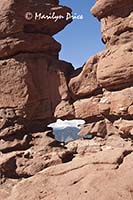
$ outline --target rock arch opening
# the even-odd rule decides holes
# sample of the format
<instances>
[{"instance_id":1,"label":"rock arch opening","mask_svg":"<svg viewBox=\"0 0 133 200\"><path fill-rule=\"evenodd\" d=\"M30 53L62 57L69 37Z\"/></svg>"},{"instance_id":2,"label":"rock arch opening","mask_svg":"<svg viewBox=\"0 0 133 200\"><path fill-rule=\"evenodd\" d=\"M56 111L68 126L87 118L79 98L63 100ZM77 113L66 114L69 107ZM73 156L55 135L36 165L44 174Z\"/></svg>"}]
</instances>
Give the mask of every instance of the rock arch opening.
<instances>
[{"instance_id":1,"label":"rock arch opening","mask_svg":"<svg viewBox=\"0 0 133 200\"><path fill-rule=\"evenodd\" d=\"M77 119L70 120L66 120L56 119L58 120L54 123L49 124L48 127L51 127L53 130L53 134L55 135L55 139L60 142L68 143L68 142L82 138L83 137L77 134L81 131L80 130L82 125L86 123L85 122L84 120L75 120Z\"/></svg>"}]
</instances>

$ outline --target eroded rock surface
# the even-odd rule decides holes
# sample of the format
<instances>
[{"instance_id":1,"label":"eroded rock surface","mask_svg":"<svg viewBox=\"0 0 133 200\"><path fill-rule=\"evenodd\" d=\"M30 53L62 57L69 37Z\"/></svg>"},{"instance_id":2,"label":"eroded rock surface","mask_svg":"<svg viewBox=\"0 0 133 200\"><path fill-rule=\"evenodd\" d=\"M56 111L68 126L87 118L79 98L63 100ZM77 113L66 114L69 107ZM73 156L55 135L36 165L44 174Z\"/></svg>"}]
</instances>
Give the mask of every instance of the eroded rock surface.
<instances>
[{"instance_id":1,"label":"eroded rock surface","mask_svg":"<svg viewBox=\"0 0 133 200\"><path fill-rule=\"evenodd\" d=\"M126 141L121 138L117 136L112 136L108 140L95 138L91 140L82 140L71 142L66 146L71 152L75 153L75 158L72 159L72 161L66 163L53 166L43 170L30 178L21 180L16 183L16 180L9 179L7 180L3 180L3 182L0 189L0 193L3 199L12 200L20 200L24 199L37 200L41 199L45 200L56 199L60 200L62 199L85 199L83 200L92 199L96 199L103 200L108 198L109 200L114 199L123 199L131 200L133 196L133 177L132 177L133 149L131 145L131 141ZM9 183L12 188L5 188ZM32 165L32 171L34 171L34 167ZM28 151L25 157L28 157Z\"/></svg>"},{"instance_id":2,"label":"eroded rock surface","mask_svg":"<svg viewBox=\"0 0 133 200\"><path fill-rule=\"evenodd\" d=\"M22 2L7 0L1 0L0 5L0 119L0 196L2 200L37 200L41 199L46 200L66 200L70 199L97 200L110 200L114 199L123 200L133 200L133 194L133 101L133 25L133 5L132 0L98 0L90 12L101 21L102 29L102 39L106 46L105 50L92 57L86 62L82 68L74 70L71 64L58 59L58 54L61 48L60 44L51 37L53 35L64 28L71 20L67 21L63 18L56 22L53 20L35 20L35 12L47 14L54 12L58 15L65 16L67 12L71 12L71 9L59 5L59 0L25 0ZM79 135L83 136L83 139L70 142L66 145L55 140L52 130L48 129L46 126L57 118L68 119L83 119L87 122L81 128ZM25 14L30 11L30 15Z\"/></svg>"},{"instance_id":3,"label":"eroded rock surface","mask_svg":"<svg viewBox=\"0 0 133 200\"><path fill-rule=\"evenodd\" d=\"M58 60L58 54L62 46L51 36L63 29L66 25L70 23L72 19L66 20L65 17L68 12L71 13L71 9L64 6L59 6L59 2L56 0L42 0L36 1L24 0L23 2L2 0L0 3L0 83L0 172L1 184L6 180L8 183L8 179L15 180L13 179L19 180L22 178L27 178L50 166L65 162L73 158L73 153L69 152L69 150L60 143L54 139L54 135L52 134L52 130L48 130L46 127L49 123L55 121L54 111L61 101L70 101L68 86L69 77L73 70L72 64ZM47 15L54 14L63 18L55 22L55 19L45 20L47 19L35 19L36 13L42 13L42 15Z\"/></svg>"},{"instance_id":4,"label":"eroded rock surface","mask_svg":"<svg viewBox=\"0 0 133 200\"><path fill-rule=\"evenodd\" d=\"M111 1L103 0L98 0L91 10L92 14L96 17L101 21L102 31L102 39L106 46L105 50L90 58L85 64L82 69L78 70L72 74L69 83L69 90L71 91L71 95L74 102L73 104L74 106L75 118L81 118L86 120L85 131L82 126L82 131L81 135L89 134L89 130L93 135L93 129L96 123L97 125L102 120L106 121L107 131L107 135L111 135L112 129L116 133L124 136L126 132L126 134L131 136L131 129L129 132L122 129L120 131L119 127L114 126L116 120L127 120L129 124L133 127L133 116L132 112L133 98L133 35L133 5L131 0L126 1L126 0L121 1L109 0ZM86 131L86 127L88 127L88 131Z\"/></svg>"},{"instance_id":5,"label":"eroded rock surface","mask_svg":"<svg viewBox=\"0 0 133 200\"><path fill-rule=\"evenodd\" d=\"M0 82L0 137L2 140L0 149L3 153L8 151L24 149L28 147L29 140L29 135L31 132L44 131L48 123L55 121L54 112L55 108L61 101L65 100L69 101L69 96L68 85L69 75L73 70L72 64L58 60L58 54L61 48L61 45L53 39L52 35L63 29L63 28L72 21L65 19L66 13L71 13L71 9L69 8L58 5L58 1L44 1L40 0L36 2L35 0L32 1L28 0L21 2L8 0L10 1L1 0L0 5ZM47 20L45 19L35 19L36 13L42 13L42 15L46 15L54 13L58 16L59 14L63 18L59 20L56 23L54 19ZM31 18L27 18L28 13L32 13Z\"/></svg>"}]
</instances>

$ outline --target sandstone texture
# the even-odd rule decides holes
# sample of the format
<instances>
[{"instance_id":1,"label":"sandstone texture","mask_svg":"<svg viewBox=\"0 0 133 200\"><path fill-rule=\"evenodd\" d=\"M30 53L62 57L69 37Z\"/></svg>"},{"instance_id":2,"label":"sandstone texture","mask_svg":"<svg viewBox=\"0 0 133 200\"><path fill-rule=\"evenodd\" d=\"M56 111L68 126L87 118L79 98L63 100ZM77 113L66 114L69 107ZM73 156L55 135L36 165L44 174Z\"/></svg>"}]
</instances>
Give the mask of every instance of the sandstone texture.
<instances>
[{"instance_id":1,"label":"sandstone texture","mask_svg":"<svg viewBox=\"0 0 133 200\"><path fill-rule=\"evenodd\" d=\"M82 199L86 200L88 199L92 200L95 199L102 200L107 199L132 200L133 196L133 175L132 171L133 157L133 149L131 145L131 141L125 141L118 136L111 136L108 140L95 138L91 140L81 140L70 142L67 146L68 151L72 153L73 152L74 157L71 161L69 160L65 163L61 164L57 158L55 159L53 164L57 166L52 166L37 173L33 176L29 178L25 178L17 180L11 178L7 180L1 178L1 183L0 194L3 200L13 200L11 199L20 200L26 199L35 200L43 199L46 200L55 199L59 200L64 199L73 199L75 198L79 200ZM11 155L4 159L3 165L5 170L9 168L9 163L13 163L11 159L11 156L13 161L15 155ZM30 155L34 156L34 151L28 152L23 155L23 163ZM26 168L25 170L35 172L35 167L37 167L38 163L34 163L31 169ZM18 151L18 163L20 159L22 165L22 157L20 156ZM19 170L24 173L23 167L21 166ZM66 156L70 158L70 154L65 153ZM44 162L41 157L41 161L35 160L40 162L39 163ZM36 169L40 170L43 164Z\"/></svg>"},{"instance_id":2,"label":"sandstone texture","mask_svg":"<svg viewBox=\"0 0 133 200\"><path fill-rule=\"evenodd\" d=\"M31 1L29 0L23 0L23 4L17 1L18 0L10 1L6 0L6 1L2 0L0 4L1 8L0 15L1 21L0 30L1 32L0 37L3 38L9 35L13 35L17 33L24 33L22 32L30 33L34 33L32 32L38 33L42 33L47 35L52 35L58 32L64 28L70 21L66 21L66 19L62 18L55 23L55 19L47 20L45 20L45 23L37 17L37 18L34 17L36 13L41 13L45 15L48 15L54 13L54 11L57 16L60 15L65 16L67 12L71 12L71 9L64 7L58 5L58 1L56 0L38 0L36 3L36 0ZM33 14L33 19L29 14L27 20L26 17L25 19L27 12Z\"/></svg>"},{"instance_id":3,"label":"sandstone texture","mask_svg":"<svg viewBox=\"0 0 133 200\"><path fill-rule=\"evenodd\" d=\"M72 20L65 20L65 17L57 22L53 19L49 20L43 19L39 20L35 19L35 12L44 14L42 15L47 15L54 12L57 15L65 16L67 12L71 13L71 9L58 5L58 1L46 1L40 0L36 2L35 0L31 1L24 1L21 3L16 0L14 1L6 1L4 0L0 2L0 70L0 127L3 132L3 128L13 128L14 132L17 131L17 126L23 126L23 130L30 131L46 127L47 124L55 120L54 114L53 114L56 107L62 100L69 100L69 95L67 83L69 75L73 69L72 64L58 60L58 54L62 46L51 36L54 34L63 29ZM32 13L32 19L27 18L27 13Z\"/></svg>"},{"instance_id":4,"label":"sandstone texture","mask_svg":"<svg viewBox=\"0 0 133 200\"><path fill-rule=\"evenodd\" d=\"M133 198L133 5L132 0L97 0L94 6L92 7L91 12L101 23L102 39L106 46L105 50L93 56L79 69L75 70L71 64L58 59L61 46L52 36L63 29L71 20L66 20L65 16L67 12L71 13L71 9L64 6L60 6L58 0L23 0L23 2L15 0L1 0L0 3L0 199L5 200L71 200L75 199L80 200L132 200ZM81 128L79 134L82 138L65 144L56 140L53 134L53 130L46 127L50 123L58 119L84 119L85 123ZM44 15L55 14L63 17L59 20L55 21L55 19L48 20L36 18L36 13L43 13Z\"/></svg>"},{"instance_id":5,"label":"sandstone texture","mask_svg":"<svg viewBox=\"0 0 133 200\"><path fill-rule=\"evenodd\" d=\"M97 133L93 133L94 126L102 121L101 120L105 122L107 129L106 135L110 135L113 129L114 132L121 135L125 136L125 131L120 130L118 126L114 126L116 120L126 120L133 128L133 115L132 111L133 99L133 35L133 4L131 0L115 0L98 0L91 10L91 13L101 21L102 39L106 46L105 50L93 56L84 64L83 68L72 73L71 78L69 82L69 88L73 101L75 116L76 119L81 118L86 120L86 124L84 128L82 127L81 135L88 135L89 131L92 134L99 134ZM126 131L126 135L132 135L131 131Z\"/></svg>"},{"instance_id":6,"label":"sandstone texture","mask_svg":"<svg viewBox=\"0 0 133 200\"><path fill-rule=\"evenodd\" d=\"M58 0L42 0L36 1L24 0L23 2L10 0L8 1L2 0L0 3L0 174L1 186L4 181L9 179L18 181L23 178L27 178L34 175L43 169L53 165L65 162L72 159L73 155L69 150L60 143L54 139L53 132L46 127L51 122L55 121L56 118L54 114L56 107L61 101L70 101L68 86L69 77L73 70L72 64L58 60L58 54L62 46L51 36L63 29L72 20L66 20L65 16L67 12L71 13L71 9L64 6L60 6ZM55 14L63 17L55 23L54 19L49 20L43 19L35 19L35 12L45 15ZM4 198L1 193L1 198L4 199Z\"/></svg>"}]
</instances>

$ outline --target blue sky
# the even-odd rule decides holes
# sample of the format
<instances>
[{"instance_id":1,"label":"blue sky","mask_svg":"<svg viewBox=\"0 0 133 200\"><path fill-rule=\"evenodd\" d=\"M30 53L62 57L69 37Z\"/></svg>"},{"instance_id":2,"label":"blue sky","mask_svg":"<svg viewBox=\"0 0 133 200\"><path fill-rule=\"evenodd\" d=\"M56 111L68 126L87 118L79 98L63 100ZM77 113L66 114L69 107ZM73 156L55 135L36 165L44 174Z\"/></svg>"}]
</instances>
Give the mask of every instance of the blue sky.
<instances>
[{"instance_id":1,"label":"blue sky","mask_svg":"<svg viewBox=\"0 0 133 200\"><path fill-rule=\"evenodd\" d=\"M78 20L76 19L70 24L62 31L54 36L55 39L62 44L62 49L60 53L60 59L63 60L67 61L72 63L75 68L80 67L82 66L87 59L91 56L104 49L104 45L101 41L100 22L94 17L91 15L90 11L91 7L95 4L95 0L60 0L60 5L64 5L69 7L72 8L74 16L80 15L84 15L82 20Z\"/></svg>"}]
</instances>

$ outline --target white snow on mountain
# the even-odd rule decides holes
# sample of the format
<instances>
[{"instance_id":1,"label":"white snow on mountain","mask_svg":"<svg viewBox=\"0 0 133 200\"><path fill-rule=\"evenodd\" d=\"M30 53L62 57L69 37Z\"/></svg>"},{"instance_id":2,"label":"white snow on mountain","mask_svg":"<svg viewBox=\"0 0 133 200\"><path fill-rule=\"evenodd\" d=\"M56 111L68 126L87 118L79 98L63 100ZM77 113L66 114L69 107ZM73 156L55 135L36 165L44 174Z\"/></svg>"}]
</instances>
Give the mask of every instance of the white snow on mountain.
<instances>
[{"instance_id":1,"label":"white snow on mountain","mask_svg":"<svg viewBox=\"0 0 133 200\"><path fill-rule=\"evenodd\" d=\"M83 120L64 120L64 121L60 119L56 119L58 120L54 123L49 124L48 127L50 127L54 129L65 129L67 127L72 127L79 128L80 130L80 125L86 124L85 123L85 121Z\"/></svg>"}]
</instances>

